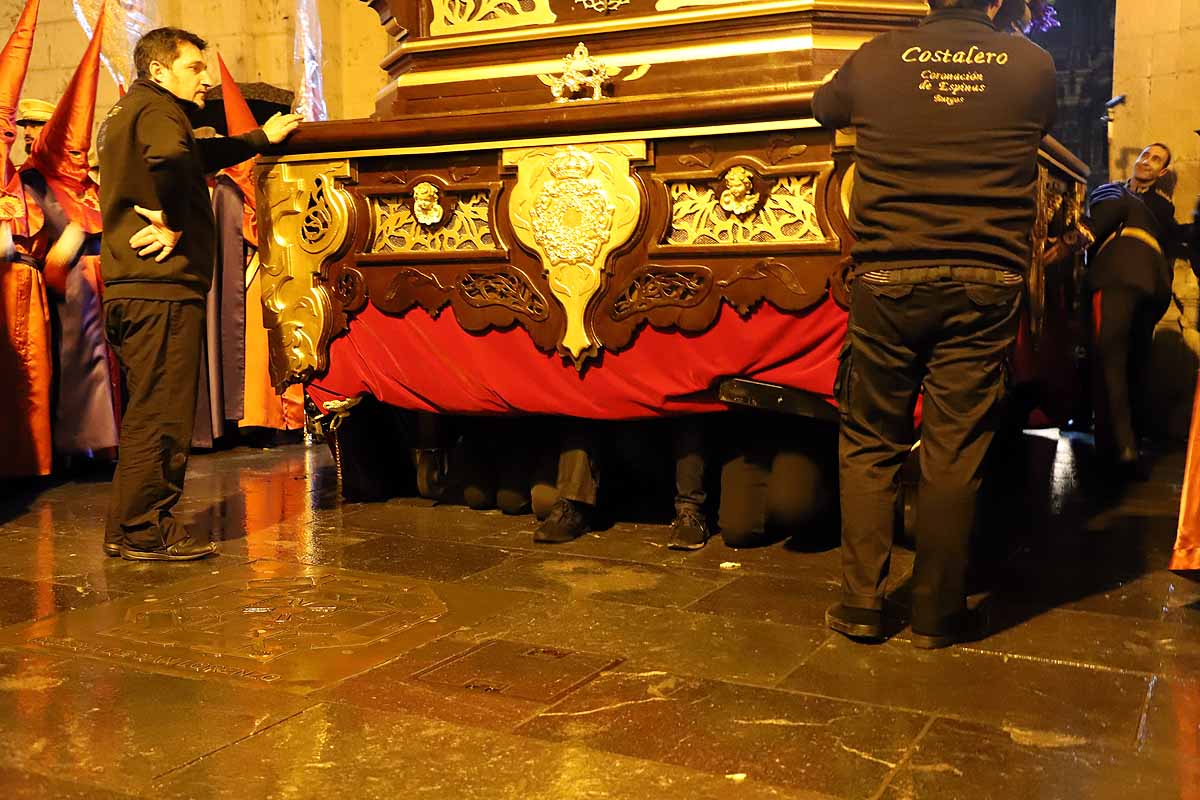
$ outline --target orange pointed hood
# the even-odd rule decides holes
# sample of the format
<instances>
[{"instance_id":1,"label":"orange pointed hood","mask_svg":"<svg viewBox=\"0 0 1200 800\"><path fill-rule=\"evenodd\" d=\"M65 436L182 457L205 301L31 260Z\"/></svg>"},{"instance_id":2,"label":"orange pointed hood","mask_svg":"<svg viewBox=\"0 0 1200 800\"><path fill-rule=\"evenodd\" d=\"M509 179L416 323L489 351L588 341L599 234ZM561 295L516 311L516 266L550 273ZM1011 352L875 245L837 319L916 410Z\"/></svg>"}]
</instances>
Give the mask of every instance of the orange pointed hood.
<instances>
[{"instance_id":1,"label":"orange pointed hood","mask_svg":"<svg viewBox=\"0 0 1200 800\"><path fill-rule=\"evenodd\" d=\"M26 231L24 194L21 190L19 179L11 161L11 150L17 139L16 115L18 103L30 59L40 4L40 0L27 0L16 26L0 54L0 222L6 222L9 234L25 235Z\"/></svg>"},{"instance_id":2,"label":"orange pointed hood","mask_svg":"<svg viewBox=\"0 0 1200 800\"><path fill-rule=\"evenodd\" d=\"M221 76L221 88L226 120L227 135L234 136L247 133L260 127L232 75L219 53L218 59ZM224 171L242 190L244 197L245 216L243 230L244 238L257 246L257 233L255 213L256 198L252 174L254 161L247 161L229 168Z\"/></svg>"},{"instance_id":3,"label":"orange pointed hood","mask_svg":"<svg viewBox=\"0 0 1200 800\"><path fill-rule=\"evenodd\" d=\"M105 3L101 3L93 36L80 63L57 104L54 112L42 131L23 169L36 169L46 180L69 218L90 233L100 233L101 227L97 186L88 175L88 153L91 146L96 100L101 63L101 48L106 18Z\"/></svg>"}]
</instances>

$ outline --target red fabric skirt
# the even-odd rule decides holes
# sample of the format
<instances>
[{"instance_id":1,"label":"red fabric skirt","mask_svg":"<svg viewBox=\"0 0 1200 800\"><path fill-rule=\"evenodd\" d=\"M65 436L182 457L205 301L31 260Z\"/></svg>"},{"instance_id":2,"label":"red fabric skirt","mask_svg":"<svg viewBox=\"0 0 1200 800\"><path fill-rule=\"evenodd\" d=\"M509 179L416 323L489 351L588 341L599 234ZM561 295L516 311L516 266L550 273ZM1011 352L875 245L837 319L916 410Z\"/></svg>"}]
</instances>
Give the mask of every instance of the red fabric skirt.
<instances>
[{"instance_id":1,"label":"red fabric skirt","mask_svg":"<svg viewBox=\"0 0 1200 800\"><path fill-rule=\"evenodd\" d=\"M708 393L722 377L741 376L804 390L831 401L839 351L845 335L848 314L828 298L805 312L782 312L766 302L747 318L724 305L714 326L699 336L644 328L628 349L618 353L606 352L579 372L567 360L539 351L522 328L475 334L462 330L450 309L435 319L417 308L400 317L385 315L370 305L353 319L347 332L331 343L329 372L309 385L309 393L316 402L368 394L384 402L404 409L457 414L545 414L597 419L633 419L726 409Z\"/></svg>"}]
</instances>

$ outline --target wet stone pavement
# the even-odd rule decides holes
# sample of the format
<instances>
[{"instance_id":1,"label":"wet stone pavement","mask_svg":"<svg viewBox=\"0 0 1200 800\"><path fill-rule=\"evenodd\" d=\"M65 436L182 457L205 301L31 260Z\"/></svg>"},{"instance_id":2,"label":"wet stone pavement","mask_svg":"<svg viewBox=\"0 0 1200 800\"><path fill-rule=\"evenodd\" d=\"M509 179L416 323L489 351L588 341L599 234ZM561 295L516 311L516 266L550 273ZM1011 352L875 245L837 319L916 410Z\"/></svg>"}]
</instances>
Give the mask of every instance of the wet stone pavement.
<instances>
[{"instance_id":1,"label":"wet stone pavement","mask_svg":"<svg viewBox=\"0 0 1200 800\"><path fill-rule=\"evenodd\" d=\"M532 545L533 520L403 498L376 504L342 504L325 448L243 449L194 457L180 516L222 543L220 557L192 564L139 564L104 557L100 548L107 484L70 481L0 500L0 794L9 798L304 798L351 792L357 798L740 798L1200 800L1200 584L1166 571L1179 499L1182 453L1161 456L1150 479L1104 509L1091 502L1090 448L1082 439L1043 433L1025 437L1009 494L988 520L1008 538L1008 556L979 578L973 602L987 622L986 635L946 651L914 651L902 619L912 552L898 548L893 569L894 638L879 646L857 645L823 628L823 609L838 596L838 552L828 531L802 531L785 543L735 552L717 540L696 554L667 550L665 525L624 522L560 548Z\"/></svg>"}]
</instances>

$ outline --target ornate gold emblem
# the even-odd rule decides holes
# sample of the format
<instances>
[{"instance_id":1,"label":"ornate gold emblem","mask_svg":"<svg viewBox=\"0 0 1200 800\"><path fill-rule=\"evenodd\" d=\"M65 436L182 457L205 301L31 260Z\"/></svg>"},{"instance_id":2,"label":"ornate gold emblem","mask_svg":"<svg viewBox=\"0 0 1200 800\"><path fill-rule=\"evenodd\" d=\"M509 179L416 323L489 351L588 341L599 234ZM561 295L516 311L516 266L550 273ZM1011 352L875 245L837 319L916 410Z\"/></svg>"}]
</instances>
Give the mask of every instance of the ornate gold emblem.
<instances>
[{"instance_id":1,"label":"ornate gold emblem","mask_svg":"<svg viewBox=\"0 0 1200 800\"><path fill-rule=\"evenodd\" d=\"M440 202L438 187L428 182L423 182L415 186L413 192L413 212L418 222L427 226L435 225L443 219L444 209Z\"/></svg>"},{"instance_id":2,"label":"ornate gold emblem","mask_svg":"<svg viewBox=\"0 0 1200 800\"><path fill-rule=\"evenodd\" d=\"M410 204L399 196L377 196L370 199L374 220L374 233L369 252L378 253L433 251L492 250L497 249L489 219L489 197L487 192L477 192L467 195L461 195L443 224L431 230L418 216L420 202L414 188L414 201ZM437 209L444 211L442 205L435 205Z\"/></svg>"},{"instance_id":3,"label":"ornate gold emblem","mask_svg":"<svg viewBox=\"0 0 1200 800\"><path fill-rule=\"evenodd\" d=\"M456 33L469 33L554 23L557 17L550 7L550 0L432 0L433 16L430 22L430 34L435 36Z\"/></svg>"},{"instance_id":4,"label":"ornate gold emblem","mask_svg":"<svg viewBox=\"0 0 1200 800\"><path fill-rule=\"evenodd\" d=\"M578 366L600 346L585 319L588 305L602 286L607 255L630 239L640 218L642 201L640 187L630 173L629 161L647 157L644 141L559 147L528 148L503 152L504 165L517 168L518 179L509 204L510 221L519 240L542 259L552 293L566 312L566 329L560 341L560 350L570 355Z\"/></svg>"},{"instance_id":5,"label":"ornate gold emblem","mask_svg":"<svg viewBox=\"0 0 1200 800\"><path fill-rule=\"evenodd\" d=\"M553 178L544 183L532 209L531 220L536 242L547 256L552 267L592 264L610 234L615 207L608 202L608 194L600 180L589 177L595 168L595 161L588 153L569 147L566 151L558 153L550 162L548 168ZM575 282L556 277L569 292Z\"/></svg>"},{"instance_id":6,"label":"ornate gold emblem","mask_svg":"<svg viewBox=\"0 0 1200 800\"><path fill-rule=\"evenodd\" d=\"M600 60L591 56L585 44L580 42L572 54L563 57L564 71L560 76L540 74L539 79L551 88L551 92L556 102L567 102L578 99L600 100L603 96L604 87L610 83L612 79L621 73L621 68L611 67ZM575 96L582 93L586 96L581 98Z\"/></svg>"},{"instance_id":7,"label":"ornate gold emblem","mask_svg":"<svg viewBox=\"0 0 1200 800\"><path fill-rule=\"evenodd\" d=\"M583 6L585 9L604 14L616 11L618 8L629 4L630 0L574 0L575 4Z\"/></svg>"},{"instance_id":8,"label":"ornate gold emblem","mask_svg":"<svg viewBox=\"0 0 1200 800\"><path fill-rule=\"evenodd\" d=\"M753 191L748 178L750 171L736 166L726 174L725 188L718 199L714 189L683 183L668 183L672 201L672 218L666 243L677 246L825 243L831 241L820 224L816 198L817 176L813 174L786 176L777 179L763 202ZM735 176L733 170L743 170ZM761 202L761 209L753 210Z\"/></svg>"},{"instance_id":9,"label":"ornate gold emblem","mask_svg":"<svg viewBox=\"0 0 1200 800\"><path fill-rule=\"evenodd\" d=\"M736 166L727 171L724 178L726 188L722 192L720 199L721 208L733 215L744 215L752 212L759 203L760 195L753 191L753 174L746 167Z\"/></svg>"},{"instance_id":10,"label":"ornate gold emblem","mask_svg":"<svg viewBox=\"0 0 1200 800\"><path fill-rule=\"evenodd\" d=\"M278 391L291 383L303 381L327 368L328 342L337 331L332 304L327 288L318 281L324 264L340 255L348 244L354 205L351 197L336 181L351 175L348 161L284 163L262 166L257 174L260 190L266 201L267 213L260 215L260 250L263 314L269 333L271 378Z\"/></svg>"}]
</instances>

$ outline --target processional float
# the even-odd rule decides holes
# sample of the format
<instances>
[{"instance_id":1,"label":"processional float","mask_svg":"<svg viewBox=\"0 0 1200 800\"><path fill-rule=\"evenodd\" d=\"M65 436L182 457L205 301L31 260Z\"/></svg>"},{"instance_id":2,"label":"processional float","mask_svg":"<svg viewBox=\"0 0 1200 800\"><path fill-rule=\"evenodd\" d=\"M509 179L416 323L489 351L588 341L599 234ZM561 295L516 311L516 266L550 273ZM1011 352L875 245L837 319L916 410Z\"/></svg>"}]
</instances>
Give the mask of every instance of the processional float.
<instances>
[{"instance_id":1,"label":"processional float","mask_svg":"<svg viewBox=\"0 0 1200 800\"><path fill-rule=\"evenodd\" d=\"M929 11L925 0L368 0L397 44L383 64L389 75L371 119L308 124L257 167L265 317L271 336L271 373L277 387L300 381L321 410L342 415L362 395L403 409L444 414L550 414L607 419L717 410L732 402L827 416L846 323L843 278L853 238L846 221L853 184L853 132L822 129L812 117L810 97L822 78L868 39L887 29L913 25ZM1051 421L1074 413L1081 296L1079 265L1072 256L1051 265L1043 255L1056 235L1078 219L1084 204L1087 167L1051 139L1041 151L1035 249L1017 369Z\"/></svg>"}]
</instances>

